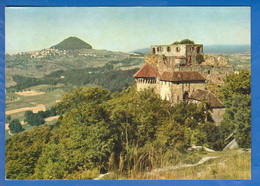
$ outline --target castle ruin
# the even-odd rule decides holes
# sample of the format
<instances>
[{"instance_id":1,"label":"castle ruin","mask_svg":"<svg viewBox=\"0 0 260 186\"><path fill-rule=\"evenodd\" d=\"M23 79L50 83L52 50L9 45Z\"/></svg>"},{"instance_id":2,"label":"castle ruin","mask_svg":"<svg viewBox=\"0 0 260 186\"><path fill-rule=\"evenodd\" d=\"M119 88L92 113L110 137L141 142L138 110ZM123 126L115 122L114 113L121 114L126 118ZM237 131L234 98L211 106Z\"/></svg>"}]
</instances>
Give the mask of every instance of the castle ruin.
<instances>
[{"instance_id":1,"label":"castle ruin","mask_svg":"<svg viewBox=\"0 0 260 186\"><path fill-rule=\"evenodd\" d=\"M221 55L204 55L203 50L203 44L172 44L170 45L152 45L150 49L150 53L145 55L145 64L134 75L137 86L137 91L149 88L153 89L161 98L169 101L173 104L184 100L192 102L197 102L207 100L212 110L212 115L216 125L219 125L223 117L222 117L225 110L223 103L212 93L206 89L206 84L210 82L217 84L223 84L223 78L234 71L233 67L228 64L228 59Z\"/></svg>"}]
</instances>

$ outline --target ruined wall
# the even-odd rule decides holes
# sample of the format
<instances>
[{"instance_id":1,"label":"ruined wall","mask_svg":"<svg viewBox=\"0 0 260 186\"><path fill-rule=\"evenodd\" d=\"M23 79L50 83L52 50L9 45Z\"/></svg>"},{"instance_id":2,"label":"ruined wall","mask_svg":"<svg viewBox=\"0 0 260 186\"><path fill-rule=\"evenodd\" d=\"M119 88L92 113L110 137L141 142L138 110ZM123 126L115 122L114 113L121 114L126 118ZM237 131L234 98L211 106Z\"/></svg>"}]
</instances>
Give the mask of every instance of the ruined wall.
<instances>
[{"instance_id":1,"label":"ruined wall","mask_svg":"<svg viewBox=\"0 0 260 186\"><path fill-rule=\"evenodd\" d=\"M213 120L214 120L216 125L219 126L222 120L223 120L223 116L225 112L225 108L213 108L211 113L212 113Z\"/></svg>"},{"instance_id":2,"label":"ruined wall","mask_svg":"<svg viewBox=\"0 0 260 186\"><path fill-rule=\"evenodd\" d=\"M225 108L212 108L212 112L211 110L210 112L212 116L212 120L213 119L216 126L219 126L220 125L222 120L223 120L223 116L225 112ZM194 103L198 103L201 101L195 100L189 100L189 102Z\"/></svg>"},{"instance_id":3,"label":"ruined wall","mask_svg":"<svg viewBox=\"0 0 260 186\"><path fill-rule=\"evenodd\" d=\"M220 54L206 54L208 55L204 55L204 59L205 61L200 65L205 65L220 66L231 66L229 65L229 61L228 57L224 56Z\"/></svg>"},{"instance_id":4,"label":"ruined wall","mask_svg":"<svg viewBox=\"0 0 260 186\"><path fill-rule=\"evenodd\" d=\"M203 55L203 45L187 45L187 50L186 54L188 62L187 60L188 64L189 63L189 59L188 59L190 56L190 64L197 64L196 61L196 57L199 53Z\"/></svg>"},{"instance_id":5,"label":"ruined wall","mask_svg":"<svg viewBox=\"0 0 260 186\"><path fill-rule=\"evenodd\" d=\"M234 71L234 67L230 65L224 65L229 62L227 58L220 55L207 57L207 61L203 63L203 65L194 64L192 65L181 66L180 64L182 60L183 59L177 59L174 57L169 57L158 55L147 54L146 56L145 54L145 63L147 63L154 67L161 75L164 71L197 71L201 73L207 80L214 83L215 84L221 84L223 83L223 79L229 74L233 73ZM213 63L218 65L208 65L212 63Z\"/></svg>"},{"instance_id":6,"label":"ruined wall","mask_svg":"<svg viewBox=\"0 0 260 186\"><path fill-rule=\"evenodd\" d=\"M150 54L164 55L167 56L186 56L186 46L185 44L183 45L152 45L150 49Z\"/></svg>"},{"instance_id":7,"label":"ruined wall","mask_svg":"<svg viewBox=\"0 0 260 186\"><path fill-rule=\"evenodd\" d=\"M220 66L202 65L193 65L189 66L179 66L172 70L177 71L197 71L201 73L207 80L208 81L212 82L215 84L223 84L223 81L225 77L229 74L233 73L234 72L234 68L231 66Z\"/></svg>"},{"instance_id":8,"label":"ruined wall","mask_svg":"<svg viewBox=\"0 0 260 186\"><path fill-rule=\"evenodd\" d=\"M172 69L174 69L176 65L175 58L174 56L168 57L160 55L145 54L145 63L147 63L151 65L154 68L161 74L165 71L172 71Z\"/></svg>"}]
</instances>

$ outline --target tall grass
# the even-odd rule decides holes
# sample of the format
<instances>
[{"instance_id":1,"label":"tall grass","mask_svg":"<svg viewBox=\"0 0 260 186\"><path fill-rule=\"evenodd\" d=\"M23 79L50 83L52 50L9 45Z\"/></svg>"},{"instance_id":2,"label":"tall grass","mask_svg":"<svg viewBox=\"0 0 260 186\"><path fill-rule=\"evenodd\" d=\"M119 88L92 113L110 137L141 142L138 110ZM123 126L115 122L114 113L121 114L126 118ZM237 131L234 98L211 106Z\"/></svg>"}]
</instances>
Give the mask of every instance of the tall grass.
<instances>
[{"instance_id":1,"label":"tall grass","mask_svg":"<svg viewBox=\"0 0 260 186\"><path fill-rule=\"evenodd\" d=\"M162 149L156 150L151 146L148 152L142 153L138 152L138 148L131 149L128 154L124 156L121 153L118 169L111 170L110 174L102 179L251 179L251 153L249 152L238 151L218 152L211 153L201 152L189 152L181 153L175 150L169 150L164 153ZM196 166L184 167L182 169L180 165L188 164L193 164L198 162L203 156L215 156L215 159L211 159L204 163ZM179 165L180 167L176 168L176 165Z\"/></svg>"}]
</instances>

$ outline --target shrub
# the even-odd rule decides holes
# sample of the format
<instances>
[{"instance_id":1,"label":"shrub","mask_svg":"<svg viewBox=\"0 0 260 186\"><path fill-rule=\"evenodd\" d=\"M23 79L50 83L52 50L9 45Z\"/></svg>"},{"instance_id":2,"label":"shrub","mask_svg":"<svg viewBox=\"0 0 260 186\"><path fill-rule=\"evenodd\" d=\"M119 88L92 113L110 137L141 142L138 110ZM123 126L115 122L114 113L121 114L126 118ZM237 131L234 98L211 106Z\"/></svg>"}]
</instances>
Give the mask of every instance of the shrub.
<instances>
[{"instance_id":1,"label":"shrub","mask_svg":"<svg viewBox=\"0 0 260 186\"><path fill-rule=\"evenodd\" d=\"M11 121L9 125L10 132L14 134L14 133L18 133L24 130L22 127L22 126L19 120L17 119L15 119Z\"/></svg>"},{"instance_id":2,"label":"shrub","mask_svg":"<svg viewBox=\"0 0 260 186\"><path fill-rule=\"evenodd\" d=\"M200 64L204 61L204 58L202 54L198 54L196 57L196 61L199 65Z\"/></svg>"}]
</instances>

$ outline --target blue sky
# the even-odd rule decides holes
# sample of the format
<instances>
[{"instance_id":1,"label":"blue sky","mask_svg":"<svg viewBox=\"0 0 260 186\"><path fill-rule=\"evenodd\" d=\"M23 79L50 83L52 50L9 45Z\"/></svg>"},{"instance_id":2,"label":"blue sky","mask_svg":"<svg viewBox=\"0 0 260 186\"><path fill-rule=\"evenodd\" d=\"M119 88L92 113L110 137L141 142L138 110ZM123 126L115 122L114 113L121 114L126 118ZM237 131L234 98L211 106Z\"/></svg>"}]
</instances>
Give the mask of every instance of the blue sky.
<instances>
[{"instance_id":1,"label":"blue sky","mask_svg":"<svg viewBox=\"0 0 260 186\"><path fill-rule=\"evenodd\" d=\"M64 39L70 36L76 36L90 44L96 49L105 49L115 51L130 51L135 49L146 48L154 44L169 44L173 42L188 38L204 45L250 44L250 34L251 30L250 15L250 7L116 7L83 7L79 8L65 7L30 7L25 8L19 7L8 7L6 10L5 32L6 30L6 52L16 52L37 50L47 48L60 42Z\"/></svg>"}]
</instances>

